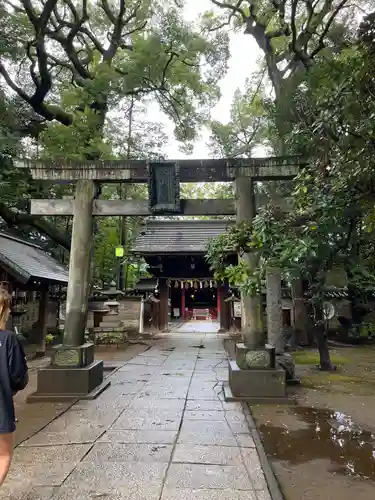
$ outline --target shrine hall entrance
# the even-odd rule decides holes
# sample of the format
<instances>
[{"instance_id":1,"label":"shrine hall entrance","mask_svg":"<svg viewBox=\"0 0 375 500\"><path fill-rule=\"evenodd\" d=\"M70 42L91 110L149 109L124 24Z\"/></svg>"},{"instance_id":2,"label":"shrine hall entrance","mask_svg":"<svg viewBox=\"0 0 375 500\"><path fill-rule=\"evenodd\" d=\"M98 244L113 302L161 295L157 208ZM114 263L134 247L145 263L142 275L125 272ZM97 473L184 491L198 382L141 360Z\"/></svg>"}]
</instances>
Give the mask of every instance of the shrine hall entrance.
<instances>
[{"instance_id":1,"label":"shrine hall entrance","mask_svg":"<svg viewBox=\"0 0 375 500\"><path fill-rule=\"evenodd\" d=\"M195 331L203 333L210 333L228 330L230 310L225 301L228 294L228 286L224 283L218 283L214 278L206 257L207 245L211 239L225 233L227 228L235 221L218 219L192 220L166 220L158 219L148 221L132 246L132 253L144 258L148 266L148 273L157 280L156 297L160 303L158 307L158 317L153 320L159 331L176 331L186 333ZM235 253L227 258L229 264L237 262L237 256Z\"/></svg>"},{"instance_id":2,"label":"shrine hall entrance","mask_svg":"<svg viewBox=\"0 0 375 500\"><path fill-rule=\"evenodd\" d=\"M215 282L211 280L204 280L189 282L190 281L175 280L170 288L170 305L171 309L170 313L171 321L179 321L183 322L192 321L218 321L220 305L218 301L218 289Z\"/></svg>"}]
</instances>

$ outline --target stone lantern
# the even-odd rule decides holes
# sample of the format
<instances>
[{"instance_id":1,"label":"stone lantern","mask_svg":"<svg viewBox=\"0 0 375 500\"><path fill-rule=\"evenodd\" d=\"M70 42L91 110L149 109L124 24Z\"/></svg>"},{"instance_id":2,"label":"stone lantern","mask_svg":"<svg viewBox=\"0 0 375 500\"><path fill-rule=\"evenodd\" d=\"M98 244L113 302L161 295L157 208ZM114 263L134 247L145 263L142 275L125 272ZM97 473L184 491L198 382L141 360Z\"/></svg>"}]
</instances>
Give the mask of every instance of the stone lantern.
<instances>
[{"instance_id":1,"label":"stone lantern","mask_svg":"<svg viewBox=\"0 0 375 500\"><path fill-rule=\"evenodd\" d=\"M125 295L123 291L116 289L116 283L112 280L108 289L101 292L101 295L105 296L108 300L104 301L104 306L109 308L108 316L113 315L119 315L119 304L118 300Z\"/></svg>"}]
</instances>

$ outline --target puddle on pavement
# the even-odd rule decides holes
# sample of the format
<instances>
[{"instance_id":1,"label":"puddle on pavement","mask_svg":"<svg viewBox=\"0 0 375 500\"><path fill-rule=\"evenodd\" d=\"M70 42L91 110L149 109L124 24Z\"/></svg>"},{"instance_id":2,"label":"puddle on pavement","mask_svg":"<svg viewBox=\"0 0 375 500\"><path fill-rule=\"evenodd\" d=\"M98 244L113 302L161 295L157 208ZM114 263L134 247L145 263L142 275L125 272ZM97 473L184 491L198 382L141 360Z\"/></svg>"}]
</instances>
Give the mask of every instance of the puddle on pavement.
<instances>
[{"instance_id":1,"label":"puddle on pavement","mask_svg":"<svg viewBox=\"0 0 375 500\"><path fill-rule=\"evenodd\" d=\"M289 428L285 425L281 427L276 427L267 422L259 426L267 454L275 460L287 461L290 465L297 465L320 459L331 460L330 472L359 478L368 479L375 482L375 435L358 427L349 416L339 412L305 407L287 409L305 424L297 429Z\"/></svg>"}]
</instances>

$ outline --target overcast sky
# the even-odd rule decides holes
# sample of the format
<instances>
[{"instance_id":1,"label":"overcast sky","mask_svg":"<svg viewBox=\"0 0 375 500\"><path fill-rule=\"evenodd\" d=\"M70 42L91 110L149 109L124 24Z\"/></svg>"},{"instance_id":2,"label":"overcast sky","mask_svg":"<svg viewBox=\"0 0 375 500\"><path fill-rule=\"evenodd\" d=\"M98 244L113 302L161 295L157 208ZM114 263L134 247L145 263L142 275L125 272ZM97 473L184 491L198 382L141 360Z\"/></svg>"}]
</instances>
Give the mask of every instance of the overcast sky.
<instances>
[{"instance_id":1,"label":"overcast sky","mask_svg":"<svg viewBox=\"0 0 375 500\"><path fill-rule=\"evenodd\" d=\"M220 83L221 92L222 96L219 102L212 111L212 118L224 122L229 120L230 107L234 93L237 88L243 89L246 78L250 77L252 73L256 68L256 61L260 53L257 44L250 35L246 35L242 33L232 33L230 39L230 55L229 66L227 74ZM165 130L170 138L167 148L167 154L170 159L184 158L187 156L180 151L178 142L174 139L173 132L173 124L167 117L162 114L156 104L150 106L148 116L149 120L161 122L165 125ZM188 20L195 20L199 14L211 9L213 5L210 0L186 0L185 17ZM193 155L189 155L190 158L206 158L210 157L207 143L209 136L208 131L203 131L196 142Z\"/></svg>"}]
</instances>

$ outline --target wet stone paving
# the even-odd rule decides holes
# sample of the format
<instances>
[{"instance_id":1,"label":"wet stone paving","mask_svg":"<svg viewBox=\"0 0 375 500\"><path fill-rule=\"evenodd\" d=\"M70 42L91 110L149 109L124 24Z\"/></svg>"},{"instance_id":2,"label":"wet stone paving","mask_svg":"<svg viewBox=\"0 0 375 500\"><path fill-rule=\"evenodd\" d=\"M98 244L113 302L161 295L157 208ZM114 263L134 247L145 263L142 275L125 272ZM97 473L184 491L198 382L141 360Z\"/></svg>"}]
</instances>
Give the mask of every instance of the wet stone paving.
<instances>
[{"instance_id":1,"label":"wet stone paving","mask_svg":"<svg viewBox=\"0 0 375 500\"><path fill-rule=\"evenodd\" d=\"M93 499L124 500L271 500L256 449L240 403L226 403L223 398L222 383L228 376L227 362L221 339L214 335L196 335L188 337L168 336L152 342L150 348L124 364L110 376L111 386L94 401L80 401L17 448L11 471L1 491L1 500L89 500Z\"/></svg>"}]
</instances>

